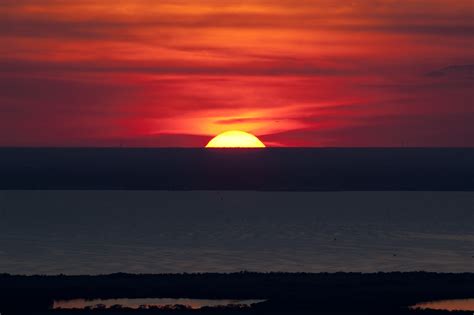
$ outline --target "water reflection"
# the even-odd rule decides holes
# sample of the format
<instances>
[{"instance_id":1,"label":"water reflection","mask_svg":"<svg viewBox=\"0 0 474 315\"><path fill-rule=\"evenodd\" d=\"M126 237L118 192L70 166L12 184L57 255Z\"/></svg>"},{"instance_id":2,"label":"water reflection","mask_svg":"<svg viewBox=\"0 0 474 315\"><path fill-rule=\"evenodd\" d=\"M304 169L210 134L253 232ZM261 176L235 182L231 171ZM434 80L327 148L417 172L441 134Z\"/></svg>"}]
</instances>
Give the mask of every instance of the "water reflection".
<instances>
[{"instance_id":1,"label":"water reflection","mask_svg":"<svg viewBox=\"0 0 474 315\"><path fill-rule=\"evenodd\" d=\"M197 299L177 298L179 299L171 298L144 298L136 299L123 298L119 299L96 299L90 300L82 299L64 300L54 301L53 309L72 309L117 308L121 307L134 309L145 308L156 308L179 305L183 305L189 308L196 309L204 307L210 307L236 305L250 306L252 304L263 302L263 300L245 300L215 299Z\"/></svg>"},{"instance_id":2,"label":"water reflection","mask_svg":"<svg viewBox=\"0 0 474 315\"><path fill-rule=\"evenodd\" d=\"M412 307L414 309L418 308L423 309L441 310L456 311L474 311L474 298L469 299L460 299L446 300L427 302L419 303Z\"/></svg>"}]
</instances>

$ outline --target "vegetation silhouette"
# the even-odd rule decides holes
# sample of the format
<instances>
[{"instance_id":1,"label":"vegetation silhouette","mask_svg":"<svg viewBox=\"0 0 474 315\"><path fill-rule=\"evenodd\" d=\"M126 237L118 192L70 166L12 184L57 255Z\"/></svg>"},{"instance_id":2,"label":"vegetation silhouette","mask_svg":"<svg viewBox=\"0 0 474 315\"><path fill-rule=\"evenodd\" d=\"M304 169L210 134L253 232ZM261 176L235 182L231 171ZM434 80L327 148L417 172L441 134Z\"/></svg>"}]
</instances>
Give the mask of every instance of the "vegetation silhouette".
<instances>
[{"instance_id":1,"label":"vegetation silhouette","mask_svg":"<svg viewBox=\"0 0 474 315\"><path fill-rule=\"evenodd\" d=\"M474 273L446 274L421 272L401 273L397 272L365 274L359 273L322 273L318 274L302 273L261 273L242 272L229 274L206 273L200 274L145 274L137 275L120 273L108 275L90 276L25 276L0 274L0 311L2 315L33 314L157 314L398 314L426 315L445 314L472 314L472 312L455 312L420 310L411 310L407 307L423 301L460 298L472 298L474 291ZM134 310L119 306L99 309L67 310L52 310L54 300L72 299L152 298L260 299L267 301L247 307L236 305L224 307L205 307L195 311L184 306L154 307Z\"/></svg>"}]
</instances>

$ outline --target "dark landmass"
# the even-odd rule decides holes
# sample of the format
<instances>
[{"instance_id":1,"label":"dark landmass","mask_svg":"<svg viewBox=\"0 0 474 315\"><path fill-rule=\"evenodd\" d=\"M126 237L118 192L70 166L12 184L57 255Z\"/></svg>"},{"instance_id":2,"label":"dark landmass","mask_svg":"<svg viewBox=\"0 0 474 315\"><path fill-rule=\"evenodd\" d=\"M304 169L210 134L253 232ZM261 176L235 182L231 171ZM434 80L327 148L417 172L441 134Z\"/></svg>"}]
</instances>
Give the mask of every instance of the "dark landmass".
<instances>
[{"instance_id":1,"label":"dark landmass","mask_svg":"<svg viewBox=\"0 0 474 315\"><path fill-rule=\"evenodd\" d=\"M317 274L295 273L255 273L243 272L230 274L180 274L146 275L118 274L99 276L22 276L0 275L0 311L2 315L21 314L211 314L408 314L416 315L447 314L471 314L471 312L454 312L410 310L408 306L425 301L459 298L472 298L474 293L474 273L452 274L444 274L420 272L404 273L377 273L371 274L351 273ZM84 310L51 310L53 300L80 298L92 299L99 298L134 298L164 297L173 298L242 299L262 299L267 301L253 305L249 308L225 307L194 310L178 309L132 310L128 309Z\"/></svg>"},{"instance_id":2,"label":"dark landmass","mask_svg":"<svg viewBox=\"0 0 474 315\"><path fill-rule=\"evenodd\" d=\"M5 149L0 149L0 189L39 189L134 190L252 190L275 191L431 191L474 191L474 148L430 149L407 148L341 149L276 148L259 150L251 149L99 149Z\"/></svg>"}]
</instances>

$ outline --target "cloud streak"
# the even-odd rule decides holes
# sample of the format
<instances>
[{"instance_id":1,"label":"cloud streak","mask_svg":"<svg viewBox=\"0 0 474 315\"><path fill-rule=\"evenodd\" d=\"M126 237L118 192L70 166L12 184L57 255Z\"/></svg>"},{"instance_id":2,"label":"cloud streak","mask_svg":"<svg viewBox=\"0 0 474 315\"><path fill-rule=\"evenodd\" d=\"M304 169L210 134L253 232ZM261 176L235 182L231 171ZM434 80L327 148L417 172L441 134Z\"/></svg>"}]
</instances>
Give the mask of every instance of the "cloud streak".
<instances>
[{"instance_id":1,"label":"cloud streak","mask_svg":"<svg viewBox=\"0 0 474 315\"><path fill-rule=\"evenodd\" d=\"M116 145L119 139L127 139L127 145L160 146L201 146L205 139L227 129L242 129L261 135L270 143L287 146L329 145L333 146L364 145L386 146L408 142L418 145L474 145L471 125L465 117L472 118L473 88L472 76L474 27L471 0L417 0L401 3L388 0L351 1L309 0L294 1L286 0L228 0L180 1L122 0L112 3L96 0L3 0L0 6L0 145Z\"/></svg>"}]
</instances>

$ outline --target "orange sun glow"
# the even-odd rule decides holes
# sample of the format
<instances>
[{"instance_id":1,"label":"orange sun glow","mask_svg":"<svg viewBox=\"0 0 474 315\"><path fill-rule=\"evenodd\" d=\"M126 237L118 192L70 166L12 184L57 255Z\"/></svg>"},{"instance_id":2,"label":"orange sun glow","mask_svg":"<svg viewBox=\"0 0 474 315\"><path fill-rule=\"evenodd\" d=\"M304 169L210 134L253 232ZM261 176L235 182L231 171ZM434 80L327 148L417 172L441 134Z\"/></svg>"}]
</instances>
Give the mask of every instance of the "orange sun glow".
<instances>
[{"instance_id":1,"label":"orange sun glow","mask_svg":"<svg viewBox=\"0 0 474 315\"><path fill-rule=\"evenodd\" d=\"M265 148L265 144L261 141L255 136L249 133L237 130L233 130L231 131L227 131L220 134L213 138L206 146L206 148Z\"/></svg>"}]
</instances>

